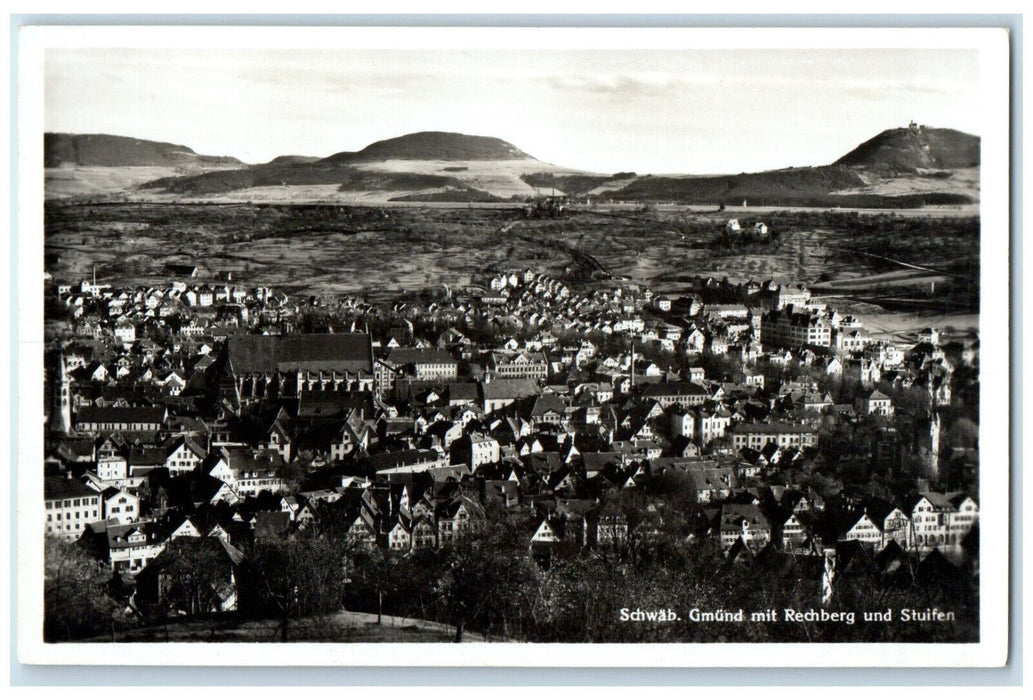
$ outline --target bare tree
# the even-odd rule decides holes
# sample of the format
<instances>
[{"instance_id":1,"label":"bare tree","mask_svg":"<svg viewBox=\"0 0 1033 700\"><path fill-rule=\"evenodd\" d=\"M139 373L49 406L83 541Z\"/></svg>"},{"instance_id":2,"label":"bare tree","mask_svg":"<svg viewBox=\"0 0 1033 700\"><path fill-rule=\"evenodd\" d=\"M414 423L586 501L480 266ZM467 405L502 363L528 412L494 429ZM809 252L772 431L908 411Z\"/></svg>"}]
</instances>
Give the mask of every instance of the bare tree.
<instances>
[{"instance_id":1,"label":"bare tree","mask_svg":"<svg viewBox=\"0 0 1033 700\"><path fill-rule=\"evenodd\" d=\"M48 642L68 641L101 634L113 629L118 608L116 602L105 591L112 577L110 572L77 545L55 538L48 537L45 543L44 578L44 640Z\"/></svg>"}]
</instances>

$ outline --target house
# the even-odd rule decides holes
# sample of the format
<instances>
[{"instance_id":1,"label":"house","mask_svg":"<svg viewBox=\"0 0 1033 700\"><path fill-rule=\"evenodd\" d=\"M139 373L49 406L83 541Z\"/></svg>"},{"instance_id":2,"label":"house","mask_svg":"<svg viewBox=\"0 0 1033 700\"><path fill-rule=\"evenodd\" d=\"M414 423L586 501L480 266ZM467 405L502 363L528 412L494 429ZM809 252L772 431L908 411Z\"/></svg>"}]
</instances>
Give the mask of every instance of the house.
<instances>
[{"instance_id":1,"label":"house","mask_svg":"<svg viewBox=\"0 0 1033 700\"><path fill-rule=\"evenodd\" d=\"M378 530L377 519L373 512L366 507L362 507L352 521L345 534L347 540L353 546L368 549L375 548L378 544Z\"/></svg>"},{"instance_id":2,"label":"house","mask_svg":"<svg viewBox=\"0 0 1033 700\"><path fill-rule=\"evenodd\" d=\"M291 434L281 421L277 418L272 424L266 434L266 439L259 443L259 448L278 453L284 462L289 462L292 456L291 451L293 439Z\"/></svg>"},{"instance_id":3,"label":"house","mask_svg":"<svg viewBox=\"0 0 1033 700\"><path fill-rule=\"evenodd\" d=\"M466 382L460 383L452 382L447 385L446 393L449 406L454 406L470 404L474 405L478 404L480 395L478 384L471 382Z\"/></svg>"},{"instance_id":4,"label":"house","mask_svg":"<svg viewBox=\"0 0 1033 700\"><path fill-rule=\"evenodd\" d=\"M541 389L535 381L527 379L493 379L487 378L481 384L481 393L483 404L483 413L489 414L512 404L520 399L536 396L541 393Z\"/></svg>"},{"instance_id":5,"label":"house","mask_svg":"<svg viewBox=\"0 0 1033 700\"><path fill-rule=\"evenodd\" d=\"M473 433L461 439L461 453L467 457L467 461L472 471L485 464L492 464L498 462L500 458L500 447L499 442L490 436L480 433Z\"/></svg>"},{"instance_id":6,"label":"house","mask_svg":"<svg viewBox=\"0 0 1033 700\"><path fill-rule=\"evenodd\" d=\"M877 383L881 380L881 371L878 363L865 357L859 358L848 358L843 364L843 371L842 375L845 379L859 382L864 386L869 387Z\"/></svg>"},{"instance_id":7,"label":"house","mask_svg":"<svg viewBox=\"0 0 1033 700\"><path fill-rule=\"evenodd\" d=\"M102 519L109 520L115 520L124 525L140 519L140 498L131 492L120 488L110 487L101 492L102 510Z\"/></svg>"},{"instance_id":8,"label":"house","mask_svg":"<svg viewBox=\"0 0 1033 700\"><path fill-rule=\"evenodd\" d=\"M792 304L787 304L763 315L761 319L760 339L765 348L800 348L809 347L830 348L833 327L825 315L817 311L799 307Z\"/></svg>"},{"instance_id":9,"label":"house","mask_svg":"<svg viewBox=\"0 0 1033 700\"><path fill-rule=\"evenodd\" d=\"M722 547L727 552L739 539L751 551L755 553L764 548L771 539L772 532L770 524L757 505L752 503L743 504L731 503L725 503L718 511L715 527Z\"/></svg>"},{"instance_id":10,"label":"house","mask_svg":"<svg viewBox=\"0 0 1033 700\"><path fill-rule=\"evenodd\" d=\"M127 320L124 319L115 324L114 331L115 337L121 342L125 344L132 344L136 339L136 328L134 324Z\"/></svg>"},{"instance_id":11,"label":"house","mask_svg":"<svg viewBox=\"0 0 1033 700\"><path fill-rule=\"evenodd\" d=\"M206 285L200 288L196 291L197 305L201 307L209 307L213 305L215 300L215 290Z\"/></svg>"},{"instance_id":12,"label":"house","mask_svg":"<svg viewBox=\"0 0 1033 700\"><path fill-rule=\"evenodd\" d=\"M858 513L847 514L842 525L844 531L837 537L841 541L856 541L871 549L881 547L884 540L883 533L879 524L873 521L866 510Z\"/></svg>"},{"instance_id":13,"label":"house","mask_svg":"<svg viewBox=\"0 0 1033 700\"><path fill-rule=\"evenodd\" d=\"M335 461L342 460L354 450L366 451L376 438L373 426L369 422L351 418L339 428L330 445L330 459Z\"/></svg>"},{"instance_id":14,"label":"house","mask_svg":"<svg viewBox=\"0 0 1033 700\"><path fill-rule=\"evenodd\" d=\"M113 571L131 574L136 574L163 551L168 540L153 522L137 522L124 525L113 524L108 523L103 533L101 544Z\"/></svg>"},{"instance_id":15,"label":"house","mask_svg":"<svg viewBox=\"0 0 1033 700\"><path fill-rule=\"evenodd\" d=\"M868 390L860 393L855 399L855 403L859 414L864 415L873 415L881 417L892 417L894 413L894 409L890 397L878 390Z\"/></svg>"},{"instance_id":16,"label":"house","mask_svg":"<svg viewBox=\"0 0 1033 700\"><path fill-rule=\"evenodd\" d=\"M170 476L174 477L194 471L202 462L207 454L191 437L182 435L170 439L166 444L166 456L164 465L169 471Z\"/></svg>"},{"instance_id":17,"label":"house","mask_svg":"<svg viewBox=\"0 0 1033 700\"><path fill-rule=\"evenodd\" d=\"M410 519L400 516L394 519L394 524L387 530L387 541L388 549L394 552L407 552L413 550L413 542L412 523Z\"/></svg>"},{"instance_id":18,"label":"house","mask_svg":"<svg viewBox=\"0 0 1033 700\"><path fill-rule=\"evenodd\" d=\"M223 476L217 476L213 470L208 473L225 482L240 497L254 497L265 491L275 494L285 492L288 484L283 477L285 463L280 453L269 450L260 450L254 451L249 448L223 447L221 451L227 468L218 472Z\"/></svg>"},{"instance_id":19,"label":"house","mask_svg":"<svg viewBox=\"0 0 1033 700\"><path fill-rule=\"evenodd\" d=\"M620 546L628 541L628 518L616 502L610 501L593 508L585 513L584 519L585 527L585 543L590 546L607 547Z\"/></svg>"},{"instance_id":20,"label":"house","mask_svg":"<svg viewBox=\"0 0 1033 700\"><path fill-rule=\"evenodd\" d=\"M436 517L438 528L438 546L444 547L454 543L478 526L484 515L483 509L473 500L465 496L461 496L439 506L436 511Z\"/></svg>"},{"instance_id":21,"label":"house","mask_svg":"<svg viewBox=\"0 0 1033 700\"><path fill-rule=\"evenodd\" d=\"M927 551L934 548L955 546L959 544L978 522L978 506L973 498L961 491L948 494L932 492L922 492L911 496L903 510L910 513L912 534L911 545L921 551Z\"/></svg>"},{"instance_id":22,"label":"house","mask_svg":"<svg viewBox=\"0 0 1033 700\"><path fill-rule=\"evenodd\" d=\"M430 518L424 516L414 518L411 530L412 547L414 551L423 551L435 548L437 545L437 532Z\"/></svg>"},{"instance_id":23,"label":"house","mask_svg":"<svg viewBox=\"0 0 1033 700\"><path fill-rule=\"evenodd\" d=\"M811 511L791 511L781 524L782 540L782 549L788 553L809 553L815 548L814 529L814 517Z\"/></svg>"},{"instance_id":24,"label":"house","mask_svg":"<svg viewBox=\"0 0 1033 700\"><path fill-rule=\"evenodd\" d=\"M898 506L880 499L872 498L867 501L865 508L870 518L879 528L882 534L882 539L878 547L883 548L894 542L905 550L911 549L912 526L909 516Z\"/></svg>"},{"instance_id":25,"label":"house","mask_svg":"<svg viewBox=\"0 0 1033 700\"><path fill-rule=\"evenodd\" d=\"M142 446L131 448L126 459L128 472L127 478L129 485L139 485L151 471L165 466L166 452L162 447L150 447Z\"/></svg>"},{"instance_id":26,"label":"house","mask_svg":"<svg viewBox=\"0 0 1033 700\"><path fill-rule=\"evenodd\" d=\"M126 481L129 473L128 468L128 463L125 457L121 455L106 456L98 457L96 464L96 473L98 478L103 482L110 482L114 483Z\"/></svg>"},{"instance_id":27,"label":"house","mask_svg":"<svg viewBox=\"0 0 1033 700\"><path fill-rule=\"evenodd\" d=\"M560 543L563 540L557 535L556 530L550 523L548 518L543 518L541 522L531 538L530 543L532 548L536 545L551 545Z\"/></svg>"},{"instance_id":28,"label":"house","mask_svg":"<svg viewBox=\"0 0 1033 700\"><path fill-rule=\"evenodd\" d=\"M707 503L718 502L727 498L739 487L739 481L732 466L719 466L712 462L689 462L682 465L692 484L696 497L696 503Z\"/></svg>"},{"instance_id":29,"label":"house","mask_svg":"<svg viewBox=\"0 0 1033 700\"><path fill-rule=\"evenodd\" d=\"M695 427L695 438L700 446L705 446L714 440L724 437L732 420L732 414L720 406L712 409L701 406L697 406L693 411Z\"/></svg>"},{"instance_id":30,"label":"house","mask_svg":"<svg viewBox=\"0 0 1033 700\"><path fill-rule=\"evenodd\" d=\"M539 427L545 424L559 425L563 422L567 406L562 398L552 393L546 393L536 397L527 418L533 426Z\"/></svg>"},{"instance_id":31,"label":"house","mask_svg":"<svg viewBox=\"0 0 1033 700\"><path fill-rule=\"evenodd\" d=\"M74 540L81 536L86 525L102 519L101 494L87 487L77 480L69 477L45 477L44 482L44 495L46 519L45 533L49 536L57 536L67 540Z\"/></svg>"}]
</instances>

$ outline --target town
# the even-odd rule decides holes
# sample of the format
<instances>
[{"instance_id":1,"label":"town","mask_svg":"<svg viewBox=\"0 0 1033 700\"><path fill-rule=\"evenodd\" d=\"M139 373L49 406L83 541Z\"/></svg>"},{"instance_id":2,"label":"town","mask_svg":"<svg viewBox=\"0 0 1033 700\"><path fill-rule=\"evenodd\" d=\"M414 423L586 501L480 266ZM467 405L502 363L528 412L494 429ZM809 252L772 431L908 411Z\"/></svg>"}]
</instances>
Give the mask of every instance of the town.
<instances>
[{"instance_id":1,"label":"town","mask_svg":"<svg viewBox=\"0 0 1033 700\"><path fill-rule=\"evenodd\" d=\"M871 586L902 596L898 607L928 608L943 598L905 598L916 591L937 591L959 610L953 640L970 639L979 622L971 598L978 569L978 338L928 327L907 342L884 340L794 280L693 279L684 295L667 295L619 278L565 278L526 268L485 270L470 286L409 291L384 304L355 296L295 296L185 264L169 267L164 286L125 286L96 279L47 280L45 517L48 546L92 562L131 628L182 617L279 617L287 640L288 620L343 608L440 618L458 629L528 641L565 641L555 616L537 623L538 603L498 602L485 585L471 586L476 552L502 552L514 589L579 566L615 566L624 561L672 567L670 549L699 552L695 570L721 570L728 598L714 605L741 607L727 581L741 572L793 581L795 598L780 607L850 609ZM314 585L308 604L297 582L313 557L330 568L333 584ZM695 641L708 631L668 624L661 639ZM63 631L47 629L52 641L106 633L88 626ZM617 598L613 610L674 604ZM579 641L625 640L578 629ZM300 570L282 592L284 566ZM446 573L429 574L433 561L450 561ZM424 601L424 590L437 590L437 604ZM762 223L748 230L767 237Z\"/></svg>"}]
</instances>

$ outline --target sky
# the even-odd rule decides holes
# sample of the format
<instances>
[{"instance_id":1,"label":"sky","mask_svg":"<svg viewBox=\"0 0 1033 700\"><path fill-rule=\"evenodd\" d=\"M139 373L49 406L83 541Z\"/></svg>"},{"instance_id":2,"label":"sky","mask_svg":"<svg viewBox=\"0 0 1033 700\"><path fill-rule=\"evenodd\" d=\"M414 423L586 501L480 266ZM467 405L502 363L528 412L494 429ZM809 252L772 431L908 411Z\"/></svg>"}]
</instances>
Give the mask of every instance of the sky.
<instances>
[{"instance_id":1,"label":"sky","mask_svg":"<svg viewBox=\"0 0 1033 700\"><path fill-rule=\"evenodd\" d=\"M183 144L202 154L234 156L248 163L265 162L281 154L324 156L361 148L374 141L419 131L434 130L499 137L541 160L557 165L603 173L732 173L830 163L883 130L916 123L977 133L980 122L979 57L976 50L926 49L787 49L581 50L171 49L51 48L44 55L44 123L46 131L113 134Z\"/></svg>"}]
</instances>

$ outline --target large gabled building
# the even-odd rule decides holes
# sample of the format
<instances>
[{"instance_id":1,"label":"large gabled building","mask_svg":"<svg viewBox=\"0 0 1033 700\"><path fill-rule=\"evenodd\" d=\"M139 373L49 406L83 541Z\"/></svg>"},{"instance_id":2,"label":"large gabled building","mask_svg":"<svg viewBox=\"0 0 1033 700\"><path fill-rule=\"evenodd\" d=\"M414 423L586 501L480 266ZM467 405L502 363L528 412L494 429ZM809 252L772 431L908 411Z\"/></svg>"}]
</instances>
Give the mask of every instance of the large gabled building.
<instances>
[{"instance_id":1,"label":"large gabled building","mask_svg":"<svg viewBox=\"0 0 1033 700\"><path fill-rule=\"evenodd\" d=\"M760 422L756 423L740 423L729 430L733 448L738 451L744 448L759 450L772 443L782 448L794 448L811 447L817 445L818 431L811 426L778 422Z\"/></svg>"},{"instance_id":2,"label":"large gabled building","mask_svg":"<svg viewBox=\"0 0 1033 700\"><path fill-rule=\"evenodd\" d=\"M812 347L828 349L831 345L833 326L824 313L791 305L765 313L761 320L760 339L765 349L783 347L795 348Z\"/></svg>"},{"instance_id":3,"label":"large gabled building","mask_svg":"<svg viewBox=\"0 0 1033 700\"><path fill-rule=\"evenodd\" d=\"M500 378L545 380L548 376L548 362L544 352L496 352L491 353L488 359L487 368L493 375Z\"/></svg>"},{"instance_id":4,"label":"large gabled building","mask_svg":"<svg viewBox=\"0 0 1033 700\"><path fill-rule=\"evenodd\" d=\"M399 348L391 348L386 356L377 359L375 364L376 388L379 396L386 396L394 386L397 377L410 377L417 380L453 380L457 378L459 363L448 351L436 348Z\"/></svg>"},{"instance_id":5,"label":"large gabled building","mask_svg":"<svg viewBox=\"0 0 1033 700\"><path fill-rule=\"evenodd\" d=\"M240 407L266 398L297 397L303 392L316 390L345 393L357 391L374 391L374 368L370 335L361 333L339 334L298 334L283 336L237 335L228 337L225 348L224 389L233 395Z\"/></svg>"}]
</instances>

